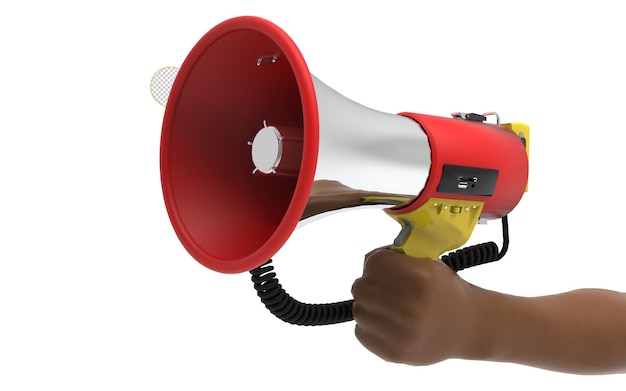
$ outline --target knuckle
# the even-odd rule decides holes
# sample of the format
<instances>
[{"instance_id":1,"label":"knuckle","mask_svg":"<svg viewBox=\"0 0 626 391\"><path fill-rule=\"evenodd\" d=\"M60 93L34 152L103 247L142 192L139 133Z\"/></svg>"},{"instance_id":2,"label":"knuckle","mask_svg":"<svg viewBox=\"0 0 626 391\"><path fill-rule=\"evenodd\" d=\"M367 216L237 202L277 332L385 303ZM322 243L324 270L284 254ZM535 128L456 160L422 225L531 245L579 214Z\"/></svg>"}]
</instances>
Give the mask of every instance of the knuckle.
<instances>
[{"instance_id":1,"label":"knuckle","mask_svg":"<svg viewBox=\"0 0 626 391\"><path fill-rule=\"evenodd\" d=\"M359 278L354 281L354 282L351 288L351 293L353 297L355 300L361 297L362 293L365 288L363 287L367 284L363 278Z\"/></svg>"},{"instance_id":2,"label":"knuckle","mask_svg":"<svg viewBox=\"0 0 626 391\"><path fill-rule=\"evenodd\" d=\"M362 314L363 314L363 310L360 304L360 303L355 300L352 305L352 315L354 320L358 323L360 322Z\"/></svg>"}]
</instances>

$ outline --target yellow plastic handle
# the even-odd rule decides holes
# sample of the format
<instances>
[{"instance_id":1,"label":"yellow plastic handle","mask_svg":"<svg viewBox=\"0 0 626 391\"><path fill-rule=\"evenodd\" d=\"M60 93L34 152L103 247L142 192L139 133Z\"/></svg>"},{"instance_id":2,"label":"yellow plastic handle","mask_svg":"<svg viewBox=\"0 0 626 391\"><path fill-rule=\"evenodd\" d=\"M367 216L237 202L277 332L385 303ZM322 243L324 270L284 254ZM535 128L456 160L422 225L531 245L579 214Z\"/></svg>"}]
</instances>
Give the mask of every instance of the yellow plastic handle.
<instances>
[{"instance_id":1,"label":"yellow plastic handle","mask_svg":"<svg viewBox=\"0 0 626 391\"><path fill-rule=\"evenodd\" d=\"M466 243L471 235L481 214L484 203L482 202L436 198L431 198L420 207L410 212L403 214L388 214L402 225L402 229L390 249L419 258L428 258L436 260L445 252L456 249Z\"/></svg>"}]
</instances>

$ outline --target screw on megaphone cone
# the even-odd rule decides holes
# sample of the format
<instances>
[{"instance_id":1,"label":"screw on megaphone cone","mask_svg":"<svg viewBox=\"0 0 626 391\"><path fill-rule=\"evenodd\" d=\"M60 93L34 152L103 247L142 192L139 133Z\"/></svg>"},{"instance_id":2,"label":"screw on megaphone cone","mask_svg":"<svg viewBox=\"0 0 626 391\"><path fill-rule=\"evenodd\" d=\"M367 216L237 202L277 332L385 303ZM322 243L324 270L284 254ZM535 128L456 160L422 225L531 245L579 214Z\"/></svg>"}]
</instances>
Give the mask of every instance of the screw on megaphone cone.
<instances>
[{"instance_id":1,"label":"screw on megaphone cone","mask_svg":"<svg viewBox=\"0 0 626 391\"><path fill-rule=\"evenodd\" d=\"M153 98L156 102L164 106L166 105L172 86L179 70L179 67L167 66L169 67L164 67L155 72L150 83L150 91Z\"/></svg>"}]
</instances>

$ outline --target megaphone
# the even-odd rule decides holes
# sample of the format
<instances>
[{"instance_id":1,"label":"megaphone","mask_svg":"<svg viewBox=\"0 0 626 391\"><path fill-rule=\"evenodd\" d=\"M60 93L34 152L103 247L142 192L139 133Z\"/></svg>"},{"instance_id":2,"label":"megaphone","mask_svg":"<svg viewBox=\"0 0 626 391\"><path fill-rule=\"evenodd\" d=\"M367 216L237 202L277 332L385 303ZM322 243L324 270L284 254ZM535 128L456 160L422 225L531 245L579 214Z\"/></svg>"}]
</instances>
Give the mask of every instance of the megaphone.
<instances>
[{"instance_id":1,"label":"megaphone","mask_svg":"<svg viewBox=\"0 0 626 391\"><path fill-rule=\"evenodd\" d=\"M458 113L445 117L407 112L391 114L365 107L341 95L311 74L297 46L281 28L262 18L243 16L224 21L213 28L197 42L179 69L167 98L162 129L160 164L163 196L171 223L182 245L195 260L213 270L224 273L239 273L259 267L279 251L302 220L319 212L376 204L400 223L400 233L391 247L410 255L436 259L444 253L462 246L468 239L478 221L504 218L518 204L527 188L529 127L521 123L500 124L487 121L488 114ZM321 195L322 207L312 211L310 202Z\"/></svg>"}]
</instances>

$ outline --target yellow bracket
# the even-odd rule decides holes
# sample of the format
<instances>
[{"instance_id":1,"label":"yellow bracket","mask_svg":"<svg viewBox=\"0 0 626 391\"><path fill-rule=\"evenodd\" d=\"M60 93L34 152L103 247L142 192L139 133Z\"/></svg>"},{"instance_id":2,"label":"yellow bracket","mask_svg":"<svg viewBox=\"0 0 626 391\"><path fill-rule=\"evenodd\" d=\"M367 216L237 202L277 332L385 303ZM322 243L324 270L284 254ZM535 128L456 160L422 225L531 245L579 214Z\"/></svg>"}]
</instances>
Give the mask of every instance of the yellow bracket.
<instances>
[{"instance_id":1,"label":"yellow bracket","mask_svg":"<svg viewBox=\"0 0 626 391\"><path fill-rule=\"evenodd\" d=\"M484 206L483 202L436 198L431 198L419 208L404 214L388 214L402 225L402 230L390 248L410 256L437 260L445 252L456 249L466 243L472 233Z\"/></svg>"},{"instance_id":2,"label":"yellow bracket","mask_svg":"<svg viewBox=\"0 0 626 391\"><path fill-rule=\"evenodd\" d=\"M523 123L515 122L510 123L506 123L501 125L511 130L519 136L524 142L526 151L528 158L530 157L530 130L529 126ZM528 183L527 183L525 191L528 192Z\"/></svg>"}]
</instances>

